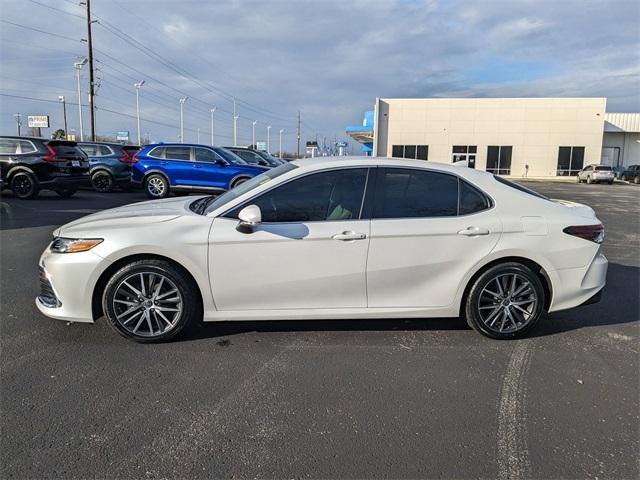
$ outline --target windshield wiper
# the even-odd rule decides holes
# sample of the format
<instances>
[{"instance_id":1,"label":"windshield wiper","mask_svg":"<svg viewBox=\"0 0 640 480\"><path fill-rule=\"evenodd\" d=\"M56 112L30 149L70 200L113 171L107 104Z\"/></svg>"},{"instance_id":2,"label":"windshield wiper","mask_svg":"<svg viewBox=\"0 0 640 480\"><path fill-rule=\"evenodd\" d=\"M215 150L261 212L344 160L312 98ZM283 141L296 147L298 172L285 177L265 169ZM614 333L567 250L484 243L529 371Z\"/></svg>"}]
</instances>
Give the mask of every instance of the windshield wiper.
<instances>
[{"instance_id":1,"label":"windshield wiper","mask_svg":"<svg viewBox=\"0 0 640 480\"><path fill-rule=\"evenodd\" d=\"M216 196L208 196L197 200L191 204L191 210L200 215L204 213L209 204L215 200Z\"/></svg>"}]
</instances>

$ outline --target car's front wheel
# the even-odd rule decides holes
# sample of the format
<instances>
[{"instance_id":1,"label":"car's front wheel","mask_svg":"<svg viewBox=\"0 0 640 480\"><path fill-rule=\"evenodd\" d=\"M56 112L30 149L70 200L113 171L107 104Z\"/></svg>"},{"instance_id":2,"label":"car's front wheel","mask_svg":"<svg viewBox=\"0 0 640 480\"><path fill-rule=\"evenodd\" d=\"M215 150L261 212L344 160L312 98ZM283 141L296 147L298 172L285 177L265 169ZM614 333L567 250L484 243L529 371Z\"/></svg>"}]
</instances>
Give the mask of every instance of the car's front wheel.
<instances>
[{"instance_id":1,"label":"car's front wheel","mask_svg":"<svg viewBox=\"0 0 640 480\"><path fill-rule=\"evenodd\" d=\"M145 184L145 190L148 196L155 199L165 198L170 193L170 187L169 183L165 177L161 175L157 174L152 174L146 179Z\"/></svg>"},{"instance_id":2,"label":"car's front wheel","mask_svg":"<svg viewBox=\"0 0 640 480\"><path fill-rule=\"evenodd\" d=\"M132 262L117 271L108 281L103 295L103 310L111 326L119 333L125 337L138 342L147 343L166 341L175 337L190 323L202 316L197 287L191 277L182 269L165 260L147 259Z\"/></svg>"},{"instance_id":3,"label":"car's front wheel","mask_svg":"<svg viewBox=\"0 0 640 480\"><path fill-rule=\"evenodd\" d=\"M466 320L471 327L487 337L498 339L512 339L522 337L534 327L544 313L545 292L541 282L537 275L529 268L522 264L514 262L508 262L491 267L480 275L473 283L467 296L464 307Z\"/></svg>"}]
</instances>

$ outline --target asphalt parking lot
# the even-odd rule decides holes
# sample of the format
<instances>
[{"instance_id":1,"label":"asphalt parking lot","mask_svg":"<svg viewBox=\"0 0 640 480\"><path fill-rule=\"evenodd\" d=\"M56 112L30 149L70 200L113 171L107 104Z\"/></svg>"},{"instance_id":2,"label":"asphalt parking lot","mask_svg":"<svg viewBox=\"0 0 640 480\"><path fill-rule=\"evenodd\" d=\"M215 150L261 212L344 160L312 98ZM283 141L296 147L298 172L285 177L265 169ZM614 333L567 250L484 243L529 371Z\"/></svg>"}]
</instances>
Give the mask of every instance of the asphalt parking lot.
<instances>
[{"instance_id":1,"label":"asphalt parking lot","mask_svg":"<svg viewBox=\"0 0 640 480\"><path fill-rule=\"evenodd\" d=\"M257 322L195 326L176 342L158 345L136 345L116 335L103 320L94 325L69 324L40 316L33 302L38 292L37 262L55 227L97 210L146 199L141 193L100 194L84 191L69 200L45 192L35 201L16 201L8 194L1 200L0 449L2 478L152 478L163 477L364 478L639 478L639 443L640 189L634 185L587 185L527 182L529 187L555 198L568 199L592 205L605 225L607 238L603 249L610 262L608 285L601 303L551 315L529 339L509 342L492 341L474 333L461 320Z\"/></svg>"}]
</instances>

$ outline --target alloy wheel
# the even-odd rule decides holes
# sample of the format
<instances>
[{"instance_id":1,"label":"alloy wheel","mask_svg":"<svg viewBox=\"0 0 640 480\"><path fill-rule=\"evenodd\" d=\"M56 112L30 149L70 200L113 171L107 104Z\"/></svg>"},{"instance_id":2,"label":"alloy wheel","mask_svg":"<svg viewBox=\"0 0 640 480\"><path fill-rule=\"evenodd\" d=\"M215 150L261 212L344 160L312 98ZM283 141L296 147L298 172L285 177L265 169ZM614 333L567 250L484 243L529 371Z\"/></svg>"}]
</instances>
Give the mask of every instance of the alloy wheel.
<instances>
[{"instance_id":1,"label":"alloy wheel","mask_svg":"<svg viewBox=\"0 0 640 480\"><path fill-rule=\"evenodd\" d=\"M488 329L497 333L513 333L525 328L534 317L539 300L534 287L528 278L517 273L504 273L494 277L485 284L478 298L478 311L481 320Z\"/></svg>"},{"instance_id":2,"label":"alloy wheel","mask_svg":"<svg viewBox=\"0 0 640 480\"><path fill-rule=\"evenodd\" d=\"M165 190L165 185L162 179L158 177L154 177L149 179L147 183L147 187L148 191L152 196L156 196L158 197L163 195Z\"/></svg>"},{"instance_id":3,"label":"alloy wheel","mask_svg":"<svg viewBox=\"0 0 640 480\"><path fill-rule=\"evenodd\" d=\"M29 196L33 189L33 183L30 177L26 175L20 175L15 177L12 183L12 188L14 192L17 196L22 197Z\"/></svg>"},{"instance_id":4,"label":"alloy wheel","mask_svg":"<svg viewBox=\"0 0 640 480\"><path fill-rule=\"evenodd\" d=\"M128 276L121 281L116 288L113 298L113 308L117 322L129 333L136 336L149 337L155 337L165 334L174 328L180 319L183 309L183 300L182 295L174 282L166 276L156 272L140 272Z\"/></svg>"},{"instance_id":5,"label":"alloy wheel","mask_svg":"<svg viewBox=\"0 0 640 480\"><path fill-rule=\"evenodd\" d=\"M112 188L112 181L111 176L107 173L101 173L103 172L95 174L92 178L92 181L94 189L99 192L109 192Z\"/></svg>"}]
</instances>

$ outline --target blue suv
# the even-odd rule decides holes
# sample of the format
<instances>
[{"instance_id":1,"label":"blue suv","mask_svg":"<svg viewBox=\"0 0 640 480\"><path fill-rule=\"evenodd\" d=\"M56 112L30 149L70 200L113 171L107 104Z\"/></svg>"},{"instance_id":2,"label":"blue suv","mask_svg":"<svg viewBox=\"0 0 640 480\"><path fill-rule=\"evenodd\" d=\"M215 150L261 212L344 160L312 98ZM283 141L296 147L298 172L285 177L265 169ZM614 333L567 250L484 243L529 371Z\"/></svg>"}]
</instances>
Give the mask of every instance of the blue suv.
<instances>
[{"instance_id":1,"label":"blue suv","mask_svg":"<svg viewBox=\"0 0 640 480\"><path fill-rule=\"evenodd\" d=\"M78 147L89 157L89 163L91 179L91 183L95 191L102 192L111 192L115 186L119 186L125 190L130 186L131 164L133 153L131 149L139 150L139 147L125 146L116 143L96 142L78 142Z\"/></svg>"},{"instance_id":2,"label":"blue suv","mask_svg":"<svg viewBox=\"0 0 640 480\"><path fill-rule=\"evenodd\" d=\"M220 193L235 187L247 180L268 170L268 168L250 165L242 159L224 148L193 144L157 144L146 146L133 157L131 182L143 186L148 196L155 199L164 198L172 191L177 192L205 192Z\"/></svg>"}]
</instances>

